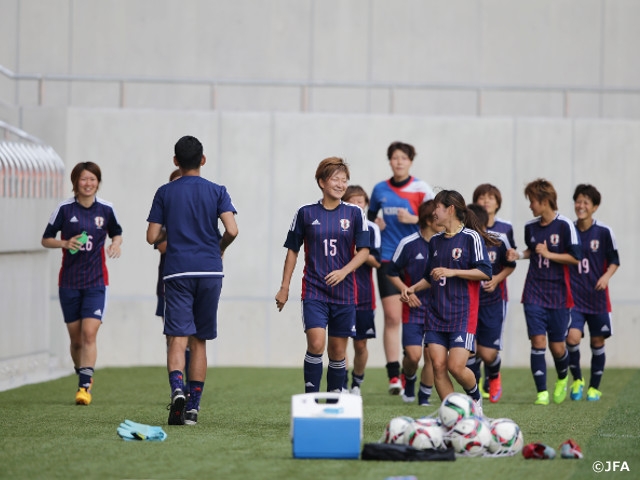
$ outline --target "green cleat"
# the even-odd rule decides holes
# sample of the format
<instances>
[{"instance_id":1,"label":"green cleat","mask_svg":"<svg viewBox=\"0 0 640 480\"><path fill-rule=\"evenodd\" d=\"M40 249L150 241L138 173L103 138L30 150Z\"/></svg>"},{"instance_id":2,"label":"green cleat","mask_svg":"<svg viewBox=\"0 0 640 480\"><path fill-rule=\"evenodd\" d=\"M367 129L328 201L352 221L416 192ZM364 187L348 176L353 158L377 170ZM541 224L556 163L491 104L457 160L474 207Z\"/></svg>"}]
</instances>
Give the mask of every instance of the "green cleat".
<instances>
[{"instance_id":1,"label":"green cleat","mask_svg":"<svg viewBox=\"0 0 640 480\"><path fill-rule=\"evenodd\" d=\"M478 383L478 387L480 391L482 399L489 399L490 395L488 391L485 391L484 387L484 383L482 377Z\"/></svg>"},{"instance_id":2,"label":"green cleat","mask_svg":"<svg viewBox=\"0 0 640 480\"><path fill-rule=\"evenodd\" d=\"M588 391L587 392L587 401L599 401L602 394L602 392L598 390L593 387L589 387Z\"/></svg>"},{"instance_id":3,"label":"green cleat","mask_svg":"<svg viewBox=\"0 0 640 480\"><path fill-rule=\"evenodd\" d=\"M536 405L549 405L549 392L545 390L545 391L538 392L536 400L534 403Z\"/></svg>"},{"instance_id":4,"label":"green cleat","mask_svg":"<svg viewBox=\"0 0 640 480\"><path fill-rule=\"evenodd\" d=\"M571 386L570 396L571 400L578 401L582 399L584 387L584 380L582 379L575 379Z\"/></svg>"},{"instance_id":5,"label":"green cleat","mask_svg":"<svg viewBox=\"0 0 640 480\"><path fill-rule=\"evenodd\" d=\"M554 399L554 403L558 404L562 403L565 399L567 394L568 380L568 376L563 379L558 379L555 385L553 399Z\"/></svg>"}]
</instances>

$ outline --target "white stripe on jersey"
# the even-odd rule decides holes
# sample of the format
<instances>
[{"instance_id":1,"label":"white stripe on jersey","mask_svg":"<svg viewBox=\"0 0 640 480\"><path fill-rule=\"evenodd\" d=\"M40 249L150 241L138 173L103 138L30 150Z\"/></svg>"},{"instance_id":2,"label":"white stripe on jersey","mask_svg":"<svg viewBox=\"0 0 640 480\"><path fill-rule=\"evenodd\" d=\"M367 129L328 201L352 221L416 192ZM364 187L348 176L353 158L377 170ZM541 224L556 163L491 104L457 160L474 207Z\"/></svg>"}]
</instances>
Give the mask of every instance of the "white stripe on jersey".
<instances>
[{"instance_id":1,"label":"white stripe on jersey","mask_svg":"<svg viewBox=\"0 0 640 480\"><path fill-rule=\"evenodd\" d=\"M477 258L471 260L484 260L483 248L482 247L483 243L483 239L481 237L479 233L472 229L468 228L463 228L462 233L472 236L474 243L474 250Z\"/></svg>"},{"instance_id":2,"label":"white stripe on jersey","mask_svg":"<svg viewBox=\"0 0 640 480\"><path fill-rule=\"evenodd\" d=\"M593 221L593 225L596 225L607 230L608 231L612 241L612 246L614 250L618 250L617 246L617 242L613 231L609 226L602 223L594 219Z\"/></svg>"},{"instance_id":3,"label":"white stripe on jersey","mask_svg":"<svg viewBox=\"0 0 640 480\"><path fill-rule=\"evenodd\" d=\"M222 277L224 276L223 272L203 272L183 272L169 275L162 278L165 280L187 276L192 277L203 277L218 276Z\"/></svg>"},{"instance_id":4,"label":"white stripe on jersey","mask_svg":"<svg viewBox=\"0 0 640 480\"><path fill-rule=\"evenodd\" d=\"M419 232L416 232L412 234L401 239L392 258L392 261L395 263L398 259L401 254L404 247L409 243L415 240L420 236Z\"/></svg>"},{"instance_id":5,"label":"white stripe on jersey","mask_svg":"<svg viewBox=\"0 0 640 480\"><path fill-rule=\"evenodd\" d=\"M75 198L71 197L59 203L58 205L51 215L48 223L52 226L54 222L58 215L59 211L63 206L67 205L72 204L75 202Z\"/></svg>"},{"instance_id":6,"label":"white stripe on jersey","mask_svg":"<svg viewBox=\"0 0 640 480\"><path fill-rule=\"evenodd\" d=\"M492 231L486 233L490 234L489 235L501 241L505 246L507 250L511 249L512 247L510 243L506 234L498 232Z\"/></svg>"},{"instance_id":7,"label":"white stripe on jersey","mask_svg":"<svg viewBox=\"0 0 640 480\"><path fill-rule=\"evenodd\" d=\"M569 218L564 216L565 215L558 214L556 218L568 224L570 228L571 236L571 244L574 245L579 245L578 233L574 224Z\"/></svg>"},{"instance_id":8,"label":"white stripe on jersey","mask_svg":"<svg viewBox=\"0 0 640 480\"><path fill-rule=\"evenodd\" d=\"M369 220L367 220L367 224L369 228L373 230L374 234L374 244L372 247L375 249L380 250L381 246L381 233L379 227L376 223Z\"/></svg>"}]
</instances>

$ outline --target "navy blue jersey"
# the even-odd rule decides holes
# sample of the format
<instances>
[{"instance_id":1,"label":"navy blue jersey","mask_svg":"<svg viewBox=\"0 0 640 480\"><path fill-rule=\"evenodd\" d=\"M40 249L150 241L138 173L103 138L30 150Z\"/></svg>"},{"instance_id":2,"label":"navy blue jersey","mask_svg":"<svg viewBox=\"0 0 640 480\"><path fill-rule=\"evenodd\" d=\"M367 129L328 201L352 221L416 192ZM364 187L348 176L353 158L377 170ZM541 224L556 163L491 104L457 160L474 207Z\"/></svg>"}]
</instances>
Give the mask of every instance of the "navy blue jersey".
<instances>
[{"instance_id":1,"label":"navy blue jersey","mask_svg":"<svg viewBox=\"0 0 640 480\"><path fill-rule=\"evenodd\" d=\"M487 231L491 233L495 233L507 235L506 236L509 242L510 248L517 249L514 238L513 228L511 222L497 217L495 217L493 226L487 226Z\"/></svg>"},{"instance_id":2,"label":"navy blue jersey","mask_svg":"<svg viewBox=\"0 0 640 480\"><path fill-rule=\"evenodd\" d=\"M525 242L530 253L529 266L522 296L522 303L539 305L546 308L571 308L574 304L571 291L568 265L557 263L543 257L535 252L536 245L546 242L549 251L555 253L568 253L577 259L581 259L582 255L579 238L574 225L570 219L558 214L548 225L542 226L538 217L525 223Z\"/></svg>"},{"instance_id":3,"label":"navy blue jersey","mask_svg":"<svg viewBox=\"0 0 640 480\"><path fill-rule=\"evenodd\" d=\"M107 235L112 238L122 234L122 228L119 224L112 204L96 196L94 203L88 208L84 207L73 197L61 202L51 216L42 238L56 238L58 232L61 232L61 240L67 240L86 231L88 235L88 242L75 254L70 254L68 250L63 249L62 264L59 275L59 286L65 288L81 289L108 286L108 276L104 248Z\"/></svg>"},{"instance_id":4,"label":"navy blue jersey","mask_svg":"<svg viewBox=\"0 0 640 480\"><path fill-rule=\"evenodd\" d=\"M620 265L616 239L611 229L607 226L594 220L590 228L585 231L581 231L576 228L581 241L583 256L579 265L570 267L571 288L575 304L574 309L580 312L591 314L598 314L611 312L611 307L608 288L604 290L596 290L595 287L597 282L611 264Z\"/></svg>"},{"instance_id":5,"label":"navy blue jersey","mask_svg":"<svg viewBox=\"0 0 640 480\"><path fill-rule=\"evenodd\" d=\"M302 300L316 300L337 304L358 304L355 272L347 275L342 282L332 288L326 284L325 277L332 271L341 269L353 259L356 249L369 247L369 231L363 210L358 206L341 202L337 208L328 211L320 202L308 204L299 208L295 214L283 247L297 252L304 243L305 261L302 283Z\"/></svg>"},{"instance_id":6,"label":"navy blue jersey","mask_svg":"<svg viewBox=\"0 0 640 480\"><path fill-rule=\"evenodd\" d=\"M382 210L383 216L386 226L382 233L382 260L390 261L400 240L405 237L420 230L418 225L401 223L398 219L398 208L406 208L412 215L417 215L420 204L434 198L433 189L425 182L412 177L407 183L400 187L394 186L389 179L375 185L371 195L369 210L372 216Z\"/></svg>"},{"instance_id":7,"label":"navy blue jersey","mask_svg":"<svg viewBox=\"0 0 640 480\"><path fill-rule=\"evenodd\" d=\"M501 241L498 246L487 246L488 257L491 263L493 276L497 275L506 267L516 268L516 262L507 260L506 256L507 252L511 248L508 238L505 234L497 234L491 231L491 234ZM493 292L487 292L481 288L480 293L480 305L487 305L507 300L506 277L496 288Z\"/></svg>"},{"instance_id":8,"label":"navy blue jersey","mask_svg":"<svg viewBox=\"0 0 640 480\"><path fill-rule=\"evenodd\" d=\"M376 306L375 299L375 291L373 279L373 268L365 263L355 271L357 289L358 301L356 310L375 310ZM373 222L367 220L369 232L370 246L370 253L379 263L381 259L380 257L381 237L378 225Z\"/></svg>"},{"instance_id":9,"label":"navy blue jersey","mask_svg":"<svg viewBox=\"0 0 640 480\"><path fill-rule=\"evenodd\" d=\"M387 275L399 277L405 285L410 286L415 284L424 277L428 262L429 256L429 242L423 238L421 234L417 232L402 239L399 244L393 257ZM414 323L424 325L429 301L430 293L429 289L417 292L416 295L422 304L418 307L410 308L407 303L403 303L403 315L402 319L403 323Z\"/></svg>"},{"instance_id":10,"label":"navy blue jersey","mask_svg":"<svg viewBox=\"0 0 640 480\"><path fill-rule=\"evenodd\" d=\"M222 237L218 226L220 215L227 212L237 213L229 195L225 187L214 183L199 176L183 176L160 187L156 192L147 221L163 225L167 235L167 245L163 277L165 281L172 278L185 277L222 276L223 268L219 242Z\"/></svg>"},{"instance_id":11,"label":"navy blue jersey","mask_svg":"<svg viewBox=\"0 0 640 480\"><path fill-rule=\"evenodd\" d=\"M426 329L439 332L447 332L464 331L475 334L477 325L480 289L480 281L471 281L457 277L443 278L437 281L431 277L431 271L437 267L465 270L477 269L491 277L491 266L484 240L479 233L471 229L464 228L461 232L449 238L442 232L433 236L429 243L429 259L424 278L431 283L430 291L431 295L427 312Z\"/></svg>"}]
</instances>

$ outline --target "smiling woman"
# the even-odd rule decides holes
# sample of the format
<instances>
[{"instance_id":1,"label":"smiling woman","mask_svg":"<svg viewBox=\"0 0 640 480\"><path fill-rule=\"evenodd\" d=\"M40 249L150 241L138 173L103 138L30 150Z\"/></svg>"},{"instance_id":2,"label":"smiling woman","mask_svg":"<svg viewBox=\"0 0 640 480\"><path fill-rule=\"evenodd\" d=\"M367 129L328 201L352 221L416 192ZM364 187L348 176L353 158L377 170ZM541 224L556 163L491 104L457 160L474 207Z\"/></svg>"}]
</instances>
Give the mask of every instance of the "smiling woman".
<instances>
[{"instance_id":1,"label":"smiling woman","mask_svg":"<svg viewBox=\"0 0 640 480\"><path fill-rule=\"evenodd\" d=\"M300 247L305 245L305 265L302 286L302 301L303 325L307 341L307 349L304 361L305 393L319 392L323 369L322 359L328 330L328 342L327 349L329 360L327 375L327 391L341 392L346 376L346 350L348 338L355 334L356 306L355 270L367 260L369 253L369 232L363 210L358 206L342 202L350 176L348 166L341 158L330 157L321 161L316 172L316 181L323 194L322 199L316 203L302 206L296 212L284 245L287 249L281 286L275 298L277 307L280 312L288 300L290 282L294 271ZM354 255L354 244L357 251Z\"/></svg>"},{"instance_id":2,"label":"smiling woman","mask_svg":"<svg viewBox=\"0 0 640 480\"><path fill-rule=\"evenodd\" d=\"M62 264L59 277L59 296L65 322L70 338L70 351L76 372L79 377L75 402L79 405L89 405L92 399L91 390L97 354L96 337L103 318L106 305L108 275L104 253L104 247L107 234L113 240L105 250L110 258L119 258L122 239L122 230L112 205L96 196L101 180L100 166L92 162L80 162L73 169L70 175L75 196L60 203L51 216L41 242L45 248L62 248ZM56 239L58 231L62 233L60 240Z\"/></svg>"}]
</instances>

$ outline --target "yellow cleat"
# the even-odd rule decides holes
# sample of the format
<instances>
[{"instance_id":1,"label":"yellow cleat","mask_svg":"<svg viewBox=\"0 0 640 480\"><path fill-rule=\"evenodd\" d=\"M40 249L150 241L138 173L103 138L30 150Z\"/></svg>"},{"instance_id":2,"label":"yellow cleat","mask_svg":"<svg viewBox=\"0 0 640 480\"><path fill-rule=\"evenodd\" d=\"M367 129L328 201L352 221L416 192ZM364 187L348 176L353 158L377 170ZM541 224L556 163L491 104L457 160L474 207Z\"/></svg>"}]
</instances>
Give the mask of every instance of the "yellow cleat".
<instances>
[{"instance_id":1,"label":"yellow cleat","mask_svg":"<svg viewBox=\"0 0 640 480\"><path fill-rule=\"evenodd\" d=\"M545 390L546 391L538 392L536 400L534 403L536 405L549 405L549 392Z\"/></svg>"},{"instance_id":2,"label":"yellow cleat","mask_svg":"<svg viewBox=\"0 0 640 480\"><path fill-rule=\"evenodd\" d=\"M562 403L566 399L568 386L568 376L563 379L558 379L555 385L553 399L554 399L554 403L558 404Z\"/></svg>"},{"instance_id":3,"label":"yellow cleat","mask_svg":"<svg viewBox=\"0 0 640 480\"><path fill-rule=\"evenodd\" d=\"M602 392L590 386L587 392L587 401L599 401L602 394Z\"/></svg>"},{"instance_id":4,"label":"yellow cleat","mask_svg":"<svg viewBox=\"0 0 640 480\"><path fill-rule=\"evenodd\" d=\"M89 392L87 388L81 387L80 387L76 393L75 401L76 405L88 405L91 403L92 397L91 393Z\"/></svg>"}]
</instances>

